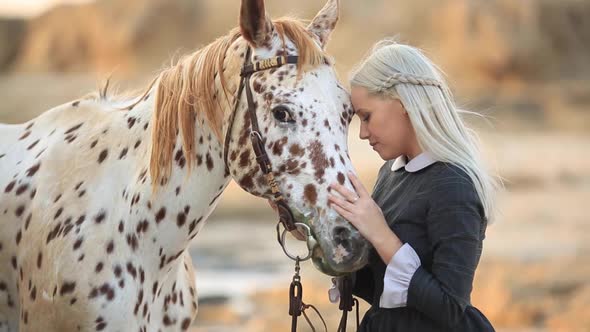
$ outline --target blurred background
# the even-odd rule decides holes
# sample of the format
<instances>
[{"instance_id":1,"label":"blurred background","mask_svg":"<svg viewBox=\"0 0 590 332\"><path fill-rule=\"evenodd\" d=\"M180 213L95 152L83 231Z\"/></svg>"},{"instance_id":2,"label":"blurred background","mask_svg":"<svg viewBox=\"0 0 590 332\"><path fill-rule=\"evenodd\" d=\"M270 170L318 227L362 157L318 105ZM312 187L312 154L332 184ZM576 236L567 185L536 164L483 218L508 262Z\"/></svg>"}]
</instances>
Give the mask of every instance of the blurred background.
<instances>
[{"instance_id":1,"label":"blurred background","mask_svg":"<svg viewBox=\"0 0 590 332\"><path fill-rule=\"evenodd\" d=\"M376 40L395 35L399 41L421 47L445 71L461 107L485 115L486 119L470 116L466 120L479 131L489 167L505 179L505 190L499 193L499 218L488 230L484 251L475 279L472 303L487 315L499 331L590 331L590 219L585 209L590 200L590 0L363 0L341 0L340 19L327 50L335 57L341 79L346 83L349 71ZM211 42L238 24L239 0L1 0L0 9L0 123L22 123L51 108L91 92L110 74L121 90L142 88L171 60ZM232 183L222 197L222 201L190 249L196 266L200 308L192 331L288 331L288 288L293 268L274 238L275 217L265 201L245 194ZM310 263L303 263L304 302L315 303L326 317L331 331L337 329L338 309L326 299L331 280L317 272ZM349 146L351 158L366 186L371 188L382 161L358 135L358 119L351 124ZM274 17L291 15L310 20L323 5L324 0L267 0L267 11ZM301 321L301 332L307 330Z\"/></svg>"}]
</instances>

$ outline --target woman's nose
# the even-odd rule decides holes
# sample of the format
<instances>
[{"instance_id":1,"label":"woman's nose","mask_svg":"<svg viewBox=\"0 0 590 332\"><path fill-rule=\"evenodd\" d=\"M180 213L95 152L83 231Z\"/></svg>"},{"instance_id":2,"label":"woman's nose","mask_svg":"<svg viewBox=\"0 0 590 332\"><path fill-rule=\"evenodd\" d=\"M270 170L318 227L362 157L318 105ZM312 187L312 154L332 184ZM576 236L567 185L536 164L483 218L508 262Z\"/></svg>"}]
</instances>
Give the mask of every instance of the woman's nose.
<instances>
[{"instance_id":1,"label":"woman's nose","mask_svg":"<svg viewBox=\"0 0 590 332\"><path fill-rule=\"evenodd\" d=\"M367 129L365 124L361 123L360 127L359 136L360 139L365 140L369 138L369 133Z\"/></svg>"}]
</instances>

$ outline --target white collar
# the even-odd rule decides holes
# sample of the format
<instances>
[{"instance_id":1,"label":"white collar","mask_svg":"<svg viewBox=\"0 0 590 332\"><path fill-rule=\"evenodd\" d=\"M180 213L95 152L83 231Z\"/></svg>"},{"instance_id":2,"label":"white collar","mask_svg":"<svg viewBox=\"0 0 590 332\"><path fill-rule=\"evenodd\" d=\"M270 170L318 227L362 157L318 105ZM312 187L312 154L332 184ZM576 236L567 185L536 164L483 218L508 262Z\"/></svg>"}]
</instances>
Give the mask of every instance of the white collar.
<instances>
[{"instance_id":1,"label":"white collar","mask_svg":"<svg viewBox=\"0 0 590 332\"><path fill-rule=\"evenodd\" d=\"M392 171L396 171L403 167L404 167L406 171L411 172L416 172L425 168L431 165L437 161L430 153L425 151L421 153L412 159L408 163L405 155L398 156L393 163L391 169Z\"/></svg>"}]
</instances>

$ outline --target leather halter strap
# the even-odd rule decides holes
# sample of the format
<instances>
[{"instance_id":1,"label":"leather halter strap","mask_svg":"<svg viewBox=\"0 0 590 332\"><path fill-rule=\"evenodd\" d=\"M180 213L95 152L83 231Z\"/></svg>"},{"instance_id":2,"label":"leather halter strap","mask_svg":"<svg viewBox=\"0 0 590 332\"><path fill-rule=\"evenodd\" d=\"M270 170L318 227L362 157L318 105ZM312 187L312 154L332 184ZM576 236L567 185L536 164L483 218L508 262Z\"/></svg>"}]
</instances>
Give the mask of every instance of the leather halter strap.
<instances>
[{"instance_id":1,"label":"leather halter strap","mask_svg":"<svg viewBox=\"0 0 590 332\"><path fill-rule=\"evenodd\" d=\"M279 214L280 221L287 230L291 231L296 229L294 217L290 209L286 203L272 172L272 166L269 158L264 146L264 141L261 134L256 113L256 107L250 85L250 78L252 74L256 72L280 67L286 64L297 64L298 60L298 56L280 56L251 63L251 48L248 47L241 73L241 79L233 111L230 119L230 123L226 134L224 146L224 162L226 166L226 173L229 173L228 159L229 147L229 143L235 117L244 88L246 89L247 107L247 112L250 118L251 126L250 138L257 162L261 170L264 174L271 189L273 196L273 200L277 207Z\"/></svg>"}]
</instances>

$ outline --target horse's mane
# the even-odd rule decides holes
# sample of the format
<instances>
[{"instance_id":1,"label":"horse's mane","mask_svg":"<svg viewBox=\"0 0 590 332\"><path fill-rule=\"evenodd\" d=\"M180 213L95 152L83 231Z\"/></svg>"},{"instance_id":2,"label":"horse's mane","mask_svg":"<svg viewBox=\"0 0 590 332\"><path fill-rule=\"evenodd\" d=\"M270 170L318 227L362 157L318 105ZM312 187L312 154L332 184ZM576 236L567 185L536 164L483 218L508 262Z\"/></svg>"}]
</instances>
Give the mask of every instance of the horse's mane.
<instances>
[{"instance_id":1,"label":"horse's mane","mask_svg":"<svg viewBox=\"0 0 590 332\"><path fill-rule=\"evenodd\" d=\"M222 128L223 114L219 98L215 92L215 79L218 74L223 72L223 63L229 48L241 35L238 28L234 28L226 35L197 51L180 59L177 64L161 71L144 94L145 97L151 88L156 85L155 109L153 113L150 164L150 174L153 185L164 182L170 174L174 147L178 133L182 134L182 147L189 171L196 156L195 145L195 122L198 116L204 116L204 120L213 130L219 141L223 141L222 136ZM308 69L324 63L326 56L302 21L290 18L282 18L273 22L275 29L284 42L286 37L292 41L297 48L299 55L298 66L299 74ZM226 78L221 73L220 80L223 91L228 101Z\"/></svg>"}]
</instances>

